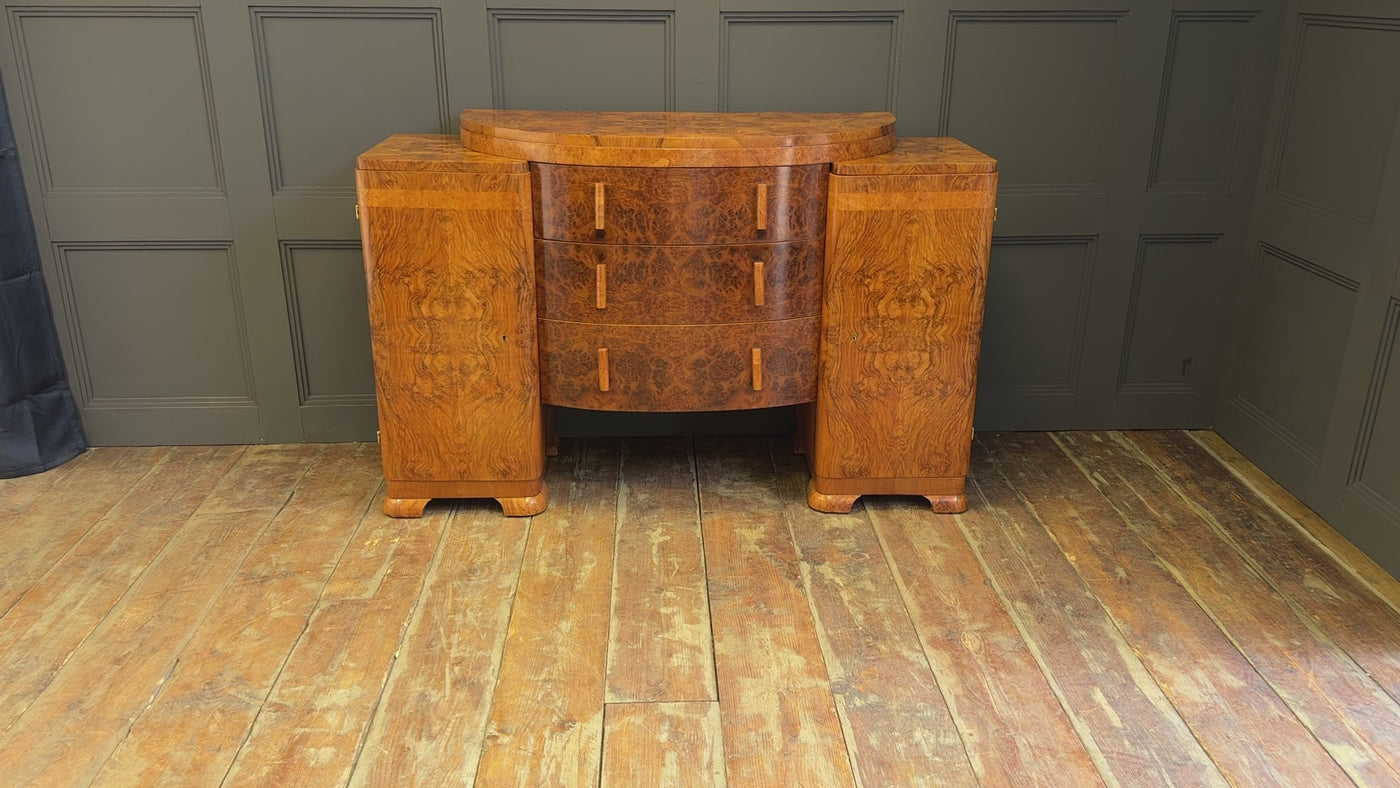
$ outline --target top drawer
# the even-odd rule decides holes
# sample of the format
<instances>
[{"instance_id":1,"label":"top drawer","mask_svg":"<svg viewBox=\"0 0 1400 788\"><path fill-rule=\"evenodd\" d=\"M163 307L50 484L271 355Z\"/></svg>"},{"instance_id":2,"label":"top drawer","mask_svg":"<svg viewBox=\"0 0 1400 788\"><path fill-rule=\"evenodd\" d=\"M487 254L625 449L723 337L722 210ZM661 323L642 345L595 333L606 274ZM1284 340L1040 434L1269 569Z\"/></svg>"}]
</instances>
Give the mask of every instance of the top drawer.
<instances>
[{"instance_id":1,"label":"top drawer","mask_svg":"<svg viewBox=\"0 0 1400 788\"><path fill-rule=\"evenodd\" d=\"M531 163L535 233L541 239L580 242L628 244L724 244L814 239L824 234L828 164L784 167L678 168L599 167Z\"/></svg>"}]
</instances>

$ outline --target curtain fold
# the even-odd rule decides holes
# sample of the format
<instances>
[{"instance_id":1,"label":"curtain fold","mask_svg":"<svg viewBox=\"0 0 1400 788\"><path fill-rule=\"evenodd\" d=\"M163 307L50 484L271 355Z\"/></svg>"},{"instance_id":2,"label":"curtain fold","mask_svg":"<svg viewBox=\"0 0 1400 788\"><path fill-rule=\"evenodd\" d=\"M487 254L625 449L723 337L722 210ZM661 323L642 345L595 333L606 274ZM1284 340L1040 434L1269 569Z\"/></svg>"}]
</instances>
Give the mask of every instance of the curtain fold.
<instances>
[{"instance_id":1,"label":"curtain fold","mask_svg":"<svg viewBox=\"0 0 1400 788\"><path fill-rule=\"evenodd\" d=\"M0 479L42 472L70 460L86 449L77 407L67 381L44 279L31 217L23 185L4 90L0 84Z\"/></svg>"}]
</instances>

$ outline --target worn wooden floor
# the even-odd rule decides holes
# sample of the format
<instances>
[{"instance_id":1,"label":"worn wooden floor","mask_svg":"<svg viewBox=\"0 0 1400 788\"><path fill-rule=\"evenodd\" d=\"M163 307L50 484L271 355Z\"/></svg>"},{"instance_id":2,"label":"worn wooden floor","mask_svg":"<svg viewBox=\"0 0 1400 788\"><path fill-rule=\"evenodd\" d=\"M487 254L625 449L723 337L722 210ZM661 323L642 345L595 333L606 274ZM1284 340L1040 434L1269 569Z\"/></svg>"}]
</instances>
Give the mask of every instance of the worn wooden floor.
<instances>
[{"instance_id":1,"label":"worn wooden floor","mask_svg":"<svg viewBox=\"0 0 1400 788\"><path fill-rule=\"evenodd\" d=\"M381 517L375 445L96 449L49 474L0 482L0 785L180 785L781 786L1400 785L1400 618L1396 585L1208 433L991 434L977 438L969 513L938 517L912 499L867 500L848 516L818 514L805 507L803 462L770 439L674 439L573 442L550 465L551 509L532 519L504 519L492 502L434 503L421 521ZM1212 450L1255 474L1248 485L1229 473Z\"/></svg>"}]
</instances>

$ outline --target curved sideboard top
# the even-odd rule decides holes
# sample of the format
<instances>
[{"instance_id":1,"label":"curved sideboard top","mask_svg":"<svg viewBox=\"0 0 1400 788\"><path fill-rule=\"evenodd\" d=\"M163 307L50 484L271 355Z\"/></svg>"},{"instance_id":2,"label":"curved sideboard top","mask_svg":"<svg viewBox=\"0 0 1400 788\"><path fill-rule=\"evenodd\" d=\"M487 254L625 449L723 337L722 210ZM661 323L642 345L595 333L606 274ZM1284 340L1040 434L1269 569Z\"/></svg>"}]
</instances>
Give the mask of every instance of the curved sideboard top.
<instances>
[{"instance_id":1,"label":"curved sideboard top","mask_svg":"<svg viewBox=\"0 0 1400 788\"><path fill-rule=\"evenodd\" d=\"M464 147L476 152L546 163L603 166L686 167L789 166L858 159L890 152L895 146L895 117L888 113L819 113L559 112L469 109L461 113L461 140Z\"/></svg>"}]
</instances>

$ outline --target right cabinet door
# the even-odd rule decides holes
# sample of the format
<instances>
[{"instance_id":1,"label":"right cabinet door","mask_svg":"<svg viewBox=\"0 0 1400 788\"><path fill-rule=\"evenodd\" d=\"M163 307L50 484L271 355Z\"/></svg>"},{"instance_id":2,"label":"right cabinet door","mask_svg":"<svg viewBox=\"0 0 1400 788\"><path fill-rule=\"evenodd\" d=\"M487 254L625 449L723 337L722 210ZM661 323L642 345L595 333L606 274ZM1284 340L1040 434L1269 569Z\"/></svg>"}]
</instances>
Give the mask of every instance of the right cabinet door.
<instances>
[{"instance_id":1,"label":"right cabinet door","mask_svg":"<svg viewBox=\"0 0 1400 788\"><path fill-rule=\"evenodd\" d=\"M810 449L815 490L828 495L911 494L946 497L946 506L959 508L968 464L996 182L995 162L951 140L901 140L901 147L885 156L837 165L831 178L819 382Z\"/></svg>"}]
</instances>

